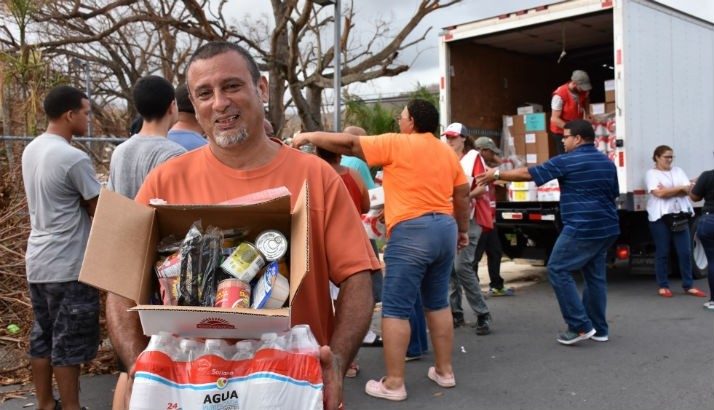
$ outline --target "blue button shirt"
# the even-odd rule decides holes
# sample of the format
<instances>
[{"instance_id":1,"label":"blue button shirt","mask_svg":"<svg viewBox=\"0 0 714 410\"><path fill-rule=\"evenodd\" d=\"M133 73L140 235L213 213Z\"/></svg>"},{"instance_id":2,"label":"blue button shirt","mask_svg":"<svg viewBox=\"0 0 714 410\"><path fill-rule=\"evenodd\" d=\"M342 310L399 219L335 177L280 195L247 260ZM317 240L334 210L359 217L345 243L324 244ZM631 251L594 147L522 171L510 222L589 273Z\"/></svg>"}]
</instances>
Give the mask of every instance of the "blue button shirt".
<instances>
[{"instance_id":1,"label":"blue button shirt","mask_svg":"<svg viewBox=\"0 0 714 410\"><path fill-rule=\"evenodd\" d=\"M586 240L603 239L619 234L619 223L615 200L620 195L615 164L591 144L580 145L572 151L555 157L544 163L528 169L535 183L539 186L553 179L558 179L560 187L560 212L564 227L562 231L576 238Z\"/></svg>"}]
</instances>

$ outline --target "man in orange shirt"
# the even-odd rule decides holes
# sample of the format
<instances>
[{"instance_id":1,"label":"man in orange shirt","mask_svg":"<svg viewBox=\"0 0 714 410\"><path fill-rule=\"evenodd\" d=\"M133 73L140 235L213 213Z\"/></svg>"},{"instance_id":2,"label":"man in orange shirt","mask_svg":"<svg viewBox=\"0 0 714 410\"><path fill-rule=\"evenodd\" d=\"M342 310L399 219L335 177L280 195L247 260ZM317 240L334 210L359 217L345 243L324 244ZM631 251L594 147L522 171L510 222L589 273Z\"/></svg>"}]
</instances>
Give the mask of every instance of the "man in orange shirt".
<instances>
[{"instance_id":1,"label":"man in orange shirt","mask_svg":"<svg viewBox=\"0 0 714 410\"><path fill-rule=\"evenodd\" d=\"M293 204L300 189L308 182L311 232L309 248L311 267L293 301L291 316L293 324L308 323L321 346L320 359L322 363L326 409L337 410L342 398L342 382L347 365L352 361L369 326L373 307L370 273L381 268L371 248L359 216L340 178L329 165L315 156L302 153L266 136L263 126L263 103L267 100L268 85L251 56L242 47L226 42L211 42L200 47L189 60L186 76L190 95L200 124L208 136L208 144L167 162L156 168L148 175L136 197L137 202L148 204L151 199L160 198L171 204L208 204L221 202L258 191L284 186L293 194ZM140 352L146 347L147 339L143 336L137 315L126 311L133 303L110 293L107 302L107 319L112 343L125 364L132 366ZM334 316L328 286L329 279L341 288Z\"/></svg>"},{"instance_id":2,"label":"man in orange shirt","mask_svg":"<svg viewBox=\"0 0 714 410\"><path fill-rule=\"evenodd\" d=\"M345 133L312 132L297 134L293 140L294 147L310 143L330 151L365 159L370 166L382 165L384 170L385 216L389 239L384 257L386 266L382 303L383 310L382 332L387 376L379 380L370 380L365 387L365 392L372 396L389 400L405 400L407 396L404 381L404 361L410 336L409 317L420 292L425 309L435 354L435 365L429 369L427 376L441 387L452 387L456 384L451 361L453 334L452 317L447 296L449 278L458 244L459 249L468 244L468 182L455 153L434 136L438 130L438 111L430 102L416 99L409 102L398 118L400 133L371 136L357 136Z\"/></svg>"}]
</instances>

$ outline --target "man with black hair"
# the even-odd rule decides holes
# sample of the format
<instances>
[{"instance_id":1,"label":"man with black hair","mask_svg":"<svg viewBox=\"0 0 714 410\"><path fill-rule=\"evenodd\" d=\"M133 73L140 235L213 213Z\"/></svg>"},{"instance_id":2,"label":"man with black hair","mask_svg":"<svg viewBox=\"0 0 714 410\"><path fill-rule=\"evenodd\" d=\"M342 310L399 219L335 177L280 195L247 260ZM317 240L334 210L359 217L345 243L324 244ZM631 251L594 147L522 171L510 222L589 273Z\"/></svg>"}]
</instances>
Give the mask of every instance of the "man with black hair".
<instances>
[{"instance_id":1,"label":"man with black hair","mask_svg":"<svg viewBox=\"0 0 714 410\"><path fill-rule=\"evenodd\" d=\"M158 166L148 175L135 199L137 203L148 204L152 198L161 198L172 204L213 204L263 190L284 186L292 193L291 198L293 207L302 188L307 187L310 199L309 216L310 230L309 247L310 273L302 280L300 290L291 301L291 324L308 324L321 346L319 355L323 374L325 409L336 410L341 403L343 377L368 328L373 309L370 272L380 270L380 263L373 254L357 211L339 177L328 164L316 157L285 146L281 141L267 137L264 128L264 104L268 95L267 79L261 76L255 61L244 48L230 42L209 42L198 48L188 62L186 72L187 84L199 124L207 134L208 144ZM131 368L148 341L143 334L137 313L127 311L134 302L110 293L107 298L107 322L111 340L123 362ZM330 280L341 288L333 311L328 284ZM344 246L345 242L353 245L348 251ZM126 391L131 389L132 377Z\"/></svg>"},{"instance_id":2,"label":"man with black hair","mask_svg":"<svg viewBox=\"0 0 714 410\"><path fill-rule=\"evenodd\" d=\"M140 131L115 149L111 157L109 178L107 188L133 199L147 174L157 165L187 151L177 143L168 140L166 136L172 125L176 122L178 115L173 86L164 78L152 75L144 77L138 80L133 89L133 101L143 121Z\"/></svg>"},{"instance_id":3,"label":"man with black hair","mask_svg":"<svg viewBox=\"0 0 714 410\"><path fill-rule=\"evenodd\" d=\"M619 223L615 200L619 194L617 175L614 163L595 148L593 126L586 120L575 120L565 123L563 141L566 154L554 157L542 164L528 168L524 167L502 172L498 169L492 169L477 178L479 184L487 184L496 180L515 181L533 181L539 186L553 179L558 179L561 193L560 210L563 228L555 244L548 261L548 274L559 304L562 315L567 325L568 329L556 338L559 343L569 345L591 338L596 341L605 342L610 338L606 315L607 293L606 270L606 257L608 249L615 241L619 233ZM579 270L583 271L584 285L582 300L579 295L572 273Z\"/></svg>"},{"instance_id":4,"label":"man with black hair","mask_svg":"<svg viewBox=\"0 0 714 410\"><path fill-rule=\"evenodd\" d=\"M53 372L57 382L62 409L79 410L79 385L80 365L95 358L99 342L99 292L95 289L77 281L100 188L92 162L86 153L70 145L73 135L84 135L88 128L90 105L88 98L81 90L68 86L59 86L52 89L45 98L43 106L48 120L47 131L28 144L22 155L22 169L24 186L30 215L31 229L26 252L26 272L35 320L30 335L29 353L37 401L37 409L50 410L60 408L60 404L53 398L52 381Z\"/></svg>"},{"instance_id":5,"label":"man with black hair","mask_svg":"<svg viewBox=\"0 0 714 410\"><path fill-rule=\"evenodd\" d=\"M207 140L203 136L203 130L197 121L194 108L189 96L187 86L184 84L177 86L175 93L176 101L178 109L178 120L168 133L167 138L183 147L188 151L195 149L207 144Z\"/></svg>"}]
</instances>

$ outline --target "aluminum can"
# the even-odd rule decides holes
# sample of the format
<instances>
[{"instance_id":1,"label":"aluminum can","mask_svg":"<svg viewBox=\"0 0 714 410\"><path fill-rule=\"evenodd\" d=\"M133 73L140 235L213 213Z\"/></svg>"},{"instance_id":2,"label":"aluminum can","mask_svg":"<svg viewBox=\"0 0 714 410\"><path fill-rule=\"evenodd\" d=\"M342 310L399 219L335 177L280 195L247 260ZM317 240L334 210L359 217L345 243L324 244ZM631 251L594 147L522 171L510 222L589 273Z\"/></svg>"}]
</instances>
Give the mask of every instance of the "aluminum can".
<instances>
[{"instance_id":1,"label":"aluminum can","mask_svg":"<svg viewBox=\"0 0 714 410\"><path fill-rule=\"evenodd\" d=\"M242 281L248 283L252 280L265 264L265 259L254 245L248 242L241 242L236 248L230 256L221 264L221 268L229 274Z\"/></svg>"},{"instance_id":2,"label":"aluminum can","mask_svg":"<svg viewBox=\"0 0 714 410\"><path fill-rule=\"evenodd\" d=\"M276 230L266 230L259 234L256 239L256 247L262 254L267 262L278 260L285 255L288 245L288 241L282 233Z\"/></svg>"},{"instance_id":3,"label":"aluminum can","mask_svg":"<svg viewBox=\"0 0 714 410\"><path fill-rule=\"evenodd\" d=\"M250 304L251 288L249 284L236 279L226 279L220 282L217 289L215 306L225 308L249 308Z\"/></svg>"}]
</instances>

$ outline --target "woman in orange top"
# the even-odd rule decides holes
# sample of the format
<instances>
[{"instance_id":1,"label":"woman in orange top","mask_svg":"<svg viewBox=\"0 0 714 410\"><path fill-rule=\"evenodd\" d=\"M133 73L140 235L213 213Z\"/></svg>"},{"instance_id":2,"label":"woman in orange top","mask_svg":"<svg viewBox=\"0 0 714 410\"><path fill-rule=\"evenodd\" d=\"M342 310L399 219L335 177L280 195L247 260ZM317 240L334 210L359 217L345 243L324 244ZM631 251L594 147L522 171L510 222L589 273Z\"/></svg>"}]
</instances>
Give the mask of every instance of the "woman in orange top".
<instances>
[{"instance_id":1,"label":"woman in orange top","mask_svg":"<svg viewBox=\"0 0 714 410\"><path fill-rule=\"evenodd\" d=\"M468 244L468 201L469 185L456 154L436 137L439 125L438 112L430 102L416 99L409 102L398 118L400 133L358 137L350 134L319 132L304 133L294 136L293 145L297 147L309 143L331 151L362 158L371 166L382 165L384 170L385 216L389 239L384 257L386 266L383 291L382 333L387 376L379 380L370 380L365 387L366 393L375 397L391 400L403 400L407 398L404 381L405 357L410 335L409 317L419 293L421 294L435 354L435 365L429 369L427 376L441 387L452 387L456 385L451 360L453 333L452 319L447 296L449 278L457 249Z\"/></svg>"}]
</instances>

